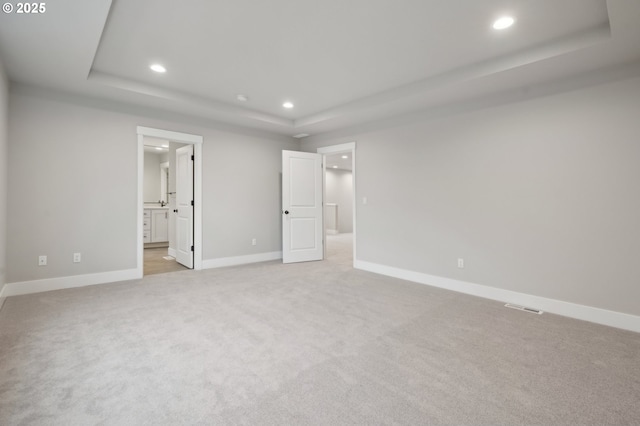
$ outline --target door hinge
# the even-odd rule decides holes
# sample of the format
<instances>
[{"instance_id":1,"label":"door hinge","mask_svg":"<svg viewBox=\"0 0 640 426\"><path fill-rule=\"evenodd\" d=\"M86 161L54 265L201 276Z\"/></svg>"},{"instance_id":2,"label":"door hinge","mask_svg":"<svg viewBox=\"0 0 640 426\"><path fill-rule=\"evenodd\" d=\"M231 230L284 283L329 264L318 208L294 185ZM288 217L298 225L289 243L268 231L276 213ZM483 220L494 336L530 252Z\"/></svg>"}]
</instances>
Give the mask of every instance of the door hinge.
<instances>
[{"instance_id":1,"label":"door hinge","mask_svg":"<svg viewBox=\"0 0 640 426\"><path fill-rule=\"evenodd\" d=\"M191 200L191 206L194 206L194 200Z\"/></svg>"},{"instance_id":2,"label":"door hinge","mask_svg":"<svg viewBox=\"0 0 640 426\"><path fill-rule=\"evenodd\" d=\"M194 155L191 155L191 160L194 161Z\"/></svg>"},{"instance_id":3,"label":"door hinge","mask_svg":"<svg viewBox=\"0 0 640 426\"><path fill-rule=\"evenodd\" d=\"M194 247L192 244L191 249L192 253L194 251Z\"/></svg>"}]
</instances>

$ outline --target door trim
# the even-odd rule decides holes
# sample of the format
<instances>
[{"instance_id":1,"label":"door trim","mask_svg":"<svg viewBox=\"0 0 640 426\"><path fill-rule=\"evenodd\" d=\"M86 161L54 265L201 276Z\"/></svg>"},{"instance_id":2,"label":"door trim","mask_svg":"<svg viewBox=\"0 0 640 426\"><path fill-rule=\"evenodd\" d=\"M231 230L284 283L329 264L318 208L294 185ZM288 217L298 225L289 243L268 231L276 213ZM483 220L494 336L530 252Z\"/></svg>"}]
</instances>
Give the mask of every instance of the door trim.
<instances>
[{"instance_id":1,"label":"door trim","mask_svg":"<svg viewBox=\"0 0 640 426\"><path fill-rule=\"evenodd\" d=\"M194 269L198 270L202 269L202 153L203 137L199 135L190 134L160 129L137 126L138 154L137 201L137 252L136 269L138 278L143 278L143 207L144 203L143 199L144 159L144 136L169 140L175 142L194 145L194 249Z\"/></svg>"},{"instance_id":2,"label":"door trim","mask_svg":"<svg viewBox=\"0 0 640 426\"><path fill-rule=\"evenodd\" d=\"M353 266L355 269L356 261L356 219L357 215L356 174L356 141L347 143L317 148L316 152L323 155L323 207L326 199L326 154L347 153L351 153L352 163L352 204L352 209L353 213L352 217L353 241ZM326 259L326 229L323 223L324 256Z\"/></svg>"}]
</instances>

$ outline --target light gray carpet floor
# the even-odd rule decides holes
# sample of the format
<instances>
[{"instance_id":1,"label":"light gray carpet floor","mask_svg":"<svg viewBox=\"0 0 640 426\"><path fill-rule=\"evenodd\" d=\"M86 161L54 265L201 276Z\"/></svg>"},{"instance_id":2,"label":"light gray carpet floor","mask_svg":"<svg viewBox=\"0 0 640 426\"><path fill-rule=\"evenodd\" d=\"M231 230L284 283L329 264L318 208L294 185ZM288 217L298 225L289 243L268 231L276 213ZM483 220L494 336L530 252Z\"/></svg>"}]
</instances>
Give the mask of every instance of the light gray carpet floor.
<instances>
[{"instance_id":1,"label":"light gray carpet floor","mask_svg":"<svg viewBox=\"0 0 640 426\"><path fill-rule=\"evenodd\" d=\"M359 424L640 424L640 334L633 333L548 314L540 316L503 308L503 304L351 269L348 239L329 240L329 259L323 262L286 265L274 262L219 269L153 275L140 280L7 298L0 315L0 425L147 425L174 424L318 425Z\"/></svg>"}]
</instances>

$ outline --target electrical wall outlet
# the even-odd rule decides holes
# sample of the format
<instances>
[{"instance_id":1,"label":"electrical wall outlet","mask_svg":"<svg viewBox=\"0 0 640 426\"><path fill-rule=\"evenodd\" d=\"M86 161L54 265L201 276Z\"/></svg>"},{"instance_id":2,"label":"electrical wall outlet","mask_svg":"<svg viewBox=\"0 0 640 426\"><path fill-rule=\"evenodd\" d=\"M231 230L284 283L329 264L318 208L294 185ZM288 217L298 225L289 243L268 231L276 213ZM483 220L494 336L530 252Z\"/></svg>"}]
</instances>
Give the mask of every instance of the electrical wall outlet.
<instances>
[{"instance_id":1,"label":"electrical wall outlet","mask_svg":"<svg viewBox=\"0 0 640 426\"><path fill-rule=\"evenodd\" d=\"M257 240L258 239L254 238L252 240L252 246L256 246L257 244Z\"/></svg>"},{"instance_id":2,"label":"electrical wall outlet","mask_svg":"<svg viewBox=\"0 0 640 426\"><path fill-rule=\"evenodd\" d=\"M73 261L74 263L78 263L81 262L81 253L74 253L73 256Z\"/></svg>"},{"instance_id":3,"label":"electrical wall outlet","mask_svg":"<svg viewBox=\"0 0 640 426\"><path fill-rule=\"evenodd\" d=\"M457 260L457 264L458 268L464 268L464 259L462 258L458 258Z\"/></svg>"},{"instance_id":4,"label":"electrical wall outlet","mask_svg":"<svg viewBox=\"0 0 640 426\"><path fill-rule=\"evenodd\" d=\"M40 255L38 258L38 266L46 266L47 264L47 256L45 255Z\"/></svg>"}]
</instances>

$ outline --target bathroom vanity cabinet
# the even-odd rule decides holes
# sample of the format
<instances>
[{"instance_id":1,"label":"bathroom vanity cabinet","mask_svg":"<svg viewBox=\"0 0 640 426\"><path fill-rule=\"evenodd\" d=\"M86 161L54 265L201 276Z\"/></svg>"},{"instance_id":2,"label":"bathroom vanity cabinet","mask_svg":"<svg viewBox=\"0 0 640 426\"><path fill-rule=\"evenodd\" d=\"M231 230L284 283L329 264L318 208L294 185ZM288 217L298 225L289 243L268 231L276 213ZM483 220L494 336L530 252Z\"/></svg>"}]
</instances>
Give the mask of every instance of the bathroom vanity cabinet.
<instances>
[{"instance_id":1,"label":"bathroom vanity cabinet","mask_svg":"<svg viewBox=\"0 0 640 426\"><path fill-rule=\"evenodd\" d=\"M143 215L143 239L144 243L168 242L168 229L169 209L166 207L149 208L145 207Z\"/></svg>"}]
</instances>

